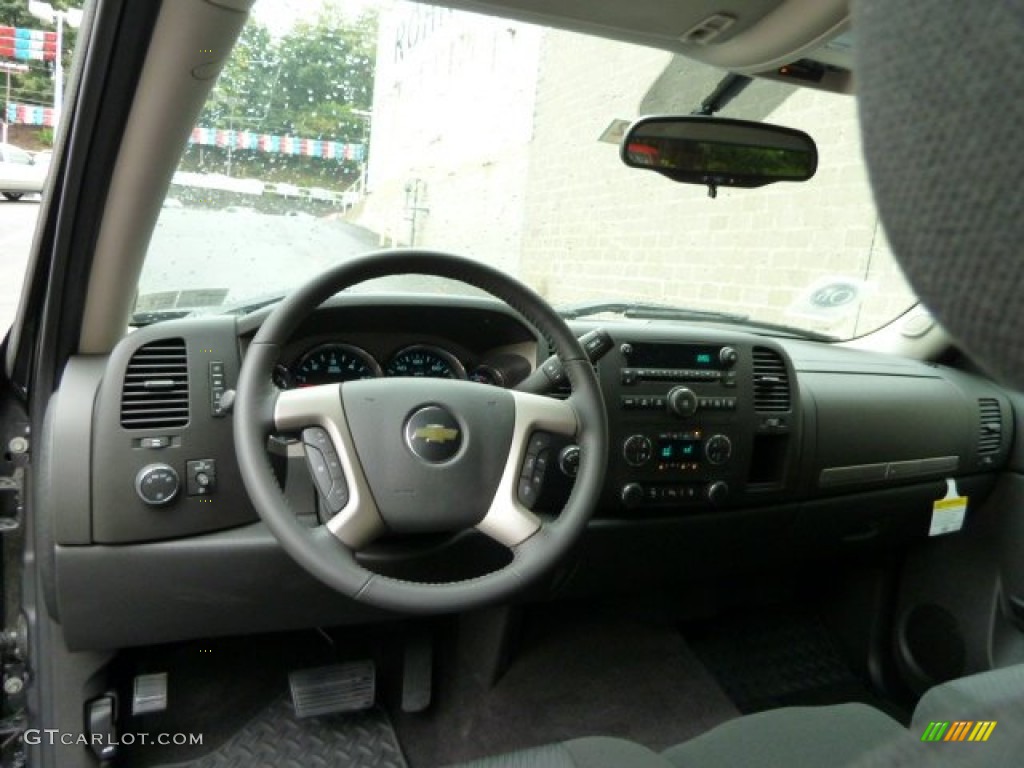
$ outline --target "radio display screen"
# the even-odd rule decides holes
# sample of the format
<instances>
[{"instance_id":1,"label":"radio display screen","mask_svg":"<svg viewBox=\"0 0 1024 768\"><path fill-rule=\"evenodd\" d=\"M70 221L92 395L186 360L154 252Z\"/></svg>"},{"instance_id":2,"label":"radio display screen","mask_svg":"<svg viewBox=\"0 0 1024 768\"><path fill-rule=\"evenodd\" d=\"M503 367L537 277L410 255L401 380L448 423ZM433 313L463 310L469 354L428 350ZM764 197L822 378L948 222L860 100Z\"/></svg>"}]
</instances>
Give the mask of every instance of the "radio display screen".
<instances>
[{"instance_id":1,"label":"radio display screen","mask_svg":"<svg viewBox=\"0 0 1024 768\"><path fill-rule=\"evenodd\" d=\"M627 363L630 367L639 368L705 370L719 370L724 368L720 361L720 347L708 345L664 344L634 343Z\"/></svg>"},{"instance_id":2,"label":"radio display screen","mask_svg":"<svg viewBox=\"0 0 1024 768\"><path fill-rule=\"evenodd\" d=\"M663 438L658 438L656 458L663 462L699 462L701 458L701 443L700 439L684 438Z\"/></svg>"}]
</instances>

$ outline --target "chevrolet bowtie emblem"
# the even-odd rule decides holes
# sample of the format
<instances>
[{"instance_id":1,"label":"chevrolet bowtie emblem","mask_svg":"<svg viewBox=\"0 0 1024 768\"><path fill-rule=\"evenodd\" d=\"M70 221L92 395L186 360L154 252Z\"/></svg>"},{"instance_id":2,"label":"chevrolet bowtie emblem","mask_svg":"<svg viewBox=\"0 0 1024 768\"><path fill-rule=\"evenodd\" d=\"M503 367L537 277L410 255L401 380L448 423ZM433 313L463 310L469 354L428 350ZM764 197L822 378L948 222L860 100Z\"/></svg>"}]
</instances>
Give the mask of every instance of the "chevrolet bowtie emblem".
<instances>
[{"instance_id":1,"label":"chevrolet bowtie emblem","mask_svg":"<svg viewBox=\"0 0 1024 768\"><path fill-rule=\"evenodd\" d=\"M459 430L454 428L450 428L437 424L432 424L416 429L413 434L414 438L424 440L429 443L438 443L442 444L457 439L459 435Z\"/></svg>"}]
</instances>

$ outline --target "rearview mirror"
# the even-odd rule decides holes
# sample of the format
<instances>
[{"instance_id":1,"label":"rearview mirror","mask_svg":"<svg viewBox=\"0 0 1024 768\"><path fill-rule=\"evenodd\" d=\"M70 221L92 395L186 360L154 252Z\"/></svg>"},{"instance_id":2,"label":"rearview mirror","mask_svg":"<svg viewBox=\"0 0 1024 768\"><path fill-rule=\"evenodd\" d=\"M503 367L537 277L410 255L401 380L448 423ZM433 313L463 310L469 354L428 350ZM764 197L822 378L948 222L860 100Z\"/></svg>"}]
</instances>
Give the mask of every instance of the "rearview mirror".
<instances>
[{"instance_id":1,"label":"rearview mirror","mask_svg":"<svg viewBox=\"0 0 1024 768\"><path fill-rule=\"evenodd\" d=\"M627 166L655 171L677 182L706 185L713 198L718 187L734 187L753 188L781 181L805 181L813 176L817 167L816 143L807 134L797 130L754 122L702 116L656 116L640 118L628 128L621 145L621 156Z\"/></svg>"}]
</instances>

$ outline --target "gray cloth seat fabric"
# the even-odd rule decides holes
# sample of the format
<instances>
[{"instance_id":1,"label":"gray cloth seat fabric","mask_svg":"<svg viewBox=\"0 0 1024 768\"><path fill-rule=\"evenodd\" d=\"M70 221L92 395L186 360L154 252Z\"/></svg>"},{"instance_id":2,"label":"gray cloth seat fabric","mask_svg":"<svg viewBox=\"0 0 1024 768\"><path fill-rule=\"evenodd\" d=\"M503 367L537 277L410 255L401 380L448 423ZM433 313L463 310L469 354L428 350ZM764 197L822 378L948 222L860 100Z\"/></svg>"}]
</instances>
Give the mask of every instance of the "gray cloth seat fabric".
<instances>
[{"instance_id":1,"label":"gray cloth seat fabric","mask_svg":"<svg viewBox=\"0 0 1024 768\"><path fill-rule=\"evenodd\" d=\"M878 710L863 704L851 703L824 707L789 707L748 715L725 723L697 737L665 751L662 755L676 768L732 768L743 765L756 765L760 768L793 768L801 766L845 766L863 755L906 735L906 729L899 723Z\"/></svg>"},{"instance_id":2,"label":"gray cloth seat fabric","mask_svg":"<svg viewBox=\"0 0 1024 768\"><path fill-rule=\"evenodd\" d=\"M934 687L924 695L915 710L910 730L877 709L857 703L817 707L787 707L736 718L660 754L623 739L592 737L520 751L464 764L460 768L734 768L755 765L759 768L864 767L952 764L987 766L1019 765L1022 745L1019 732L1008 729L969 757L956 750L944 753L922 748L920 737L929 721L973 720L1019 721L1024 714L1024 664L965 677Z\"/></svg>"},{"instance_id":3,"label":"gray cloth seat fabric","mask_svg":"<svg viewBox=\"0 0 1024 768\"><path fill-rule=\"evenodd\" d=\"M587 738L491 757L465 764L460 768L735 768L739 766L756 765L760 768L798 768L802 766L841 766L908 733L899 723L877 710L862 704L844 704L824 707L790 707L745 716L725 723L696 738L671 748L659 755L644 747L625 740L602 737Z\"/></svg>"}]
</instances>

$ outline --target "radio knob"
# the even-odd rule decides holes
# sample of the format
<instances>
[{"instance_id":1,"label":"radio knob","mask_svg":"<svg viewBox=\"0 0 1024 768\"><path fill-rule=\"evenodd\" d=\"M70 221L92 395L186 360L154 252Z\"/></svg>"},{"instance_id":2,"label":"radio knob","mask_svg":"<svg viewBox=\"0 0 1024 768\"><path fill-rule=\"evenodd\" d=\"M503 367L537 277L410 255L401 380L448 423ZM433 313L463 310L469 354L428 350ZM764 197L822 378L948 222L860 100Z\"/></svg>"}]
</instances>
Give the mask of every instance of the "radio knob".
<instances>
[{"instance_id":1,"label":"radio knob","mask_svg":"<svg viewBox=\"0 0 1024 768\"><path fill-rule=\"evenodd\" d=\"M719 360L723 367L730 368L735 365L738 360L738 353L736 349L732 347L726 346L721 348L719 355Z\"/></svg>"},{"instance_id":2,"label":"radio knob","mask_svg":"<svg viewBox=\"0 0 1024 768\"><path fill-rule=\"evenodd\" d=\"M715 481L707 486L706 491L706 499L713 505L718 505L724 502L728 498L730 490L728 484L723 481Z\"/></svg>"},{"instance_id":3,"label":"radio knob","mask_svg":"<svg viewBox=\"0 0 1024 768\"><path fill-rule=\"evenodd\" d=\"M640 506L644 500L644 488L638 483L630 483L623 486L621 493L621 499L624 506L631 509Z\"/></svg>"},{"instance_id":4,"label":"radio knob","mask_svg":"<svg viewBox=\"0 0 1024 768\"><path fill-rule=\"evenodd\" d=\"M716 434L709 438L705 445L705 455L709 463L718 465L726 463L731 456L732 447L730 439L726 436L721 434Z\"/></svg>"},{"instance_id":5,"label":"radio knob","mask_svg":"<svg viewBox=\"0 0 1024 768\"><path fill-rule=\"evenodd\" d=\"M136 476L135 489L140 499L148 505L157 506L166 504L173 500L178 493L180 486L178 474L170 465L161 463L147 465L142 468Z\"/></svg>"},{"instance_id":6,"label":"radio knob","mask_svg":"<svg viewBox=\"0 0 1024 768\"><path fill-rule=\"evenodd\" d=\"M643 435L635 434L626 439L623 445L623 455L626 462L631 466L638 467L646 463L651 458L652 452L652 444L649 438Z\"/></svg>"},{"instance_id":7,"label":"radio knob","mask_svg":"<svg viewBox=\"0 0 1024 768\"><path fill-rule=\"evenodd\" d=\"M667 394L667 401L669 409L678 416L683 417L693 416L696 412L698 408L698 399L695 393L687 387L675 387Z\"/></svg>"}]
</instances>

